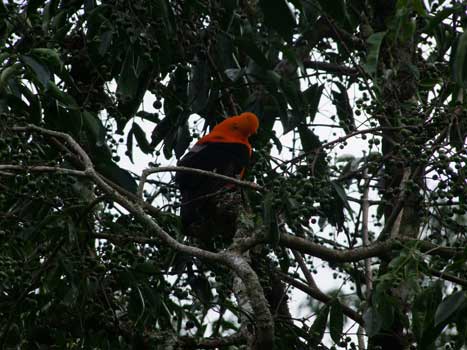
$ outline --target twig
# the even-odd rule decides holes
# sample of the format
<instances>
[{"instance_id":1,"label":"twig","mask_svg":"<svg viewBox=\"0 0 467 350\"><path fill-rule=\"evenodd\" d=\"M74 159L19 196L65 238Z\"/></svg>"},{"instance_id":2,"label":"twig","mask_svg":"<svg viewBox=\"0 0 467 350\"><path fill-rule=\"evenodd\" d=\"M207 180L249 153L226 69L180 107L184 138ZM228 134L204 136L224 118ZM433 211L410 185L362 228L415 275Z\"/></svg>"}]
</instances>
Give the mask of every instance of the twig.
<instances>
[{"instance_id":1,"label":"twig","mask_svg":"<svg viewBox=\"0 0 467 350\"><path fill-rule=\"evenodd\" d=\"M325 303L329 303L333 298L325 294L318 289L315 289L307 286L301 282L296 280L288 275L282 272L277 272L278 276L284 281L297 288L301 290L315 299ZM347 306L343 304L341 304L342 309L344 314L359 324L364 325L364 321L361 315L360 315L355 311Z\"/></svg>"},{"instance_id":2,"label":"twig","mask_svg":"<svg viewBox=\"0 0 467 350\"><path fill-rule=\"evenodd\" d=\"M318 289L318 287L313 277L305 263L305 262L300 252L293 250L292 251L292 252L299 265L300 268L304 276L308 283L309 287L314 289Z\"/></svg>"},{"instance_id":3,"label":"twig","mask_svg":"<svg viewBox=\"0 0 467 350\"><path fill-rule=\"evenodd\" d=\"M360 350L365 350L365 339L364 341L365 335L365 330L363 326L361 325L359 325L357 332L358 348Z\"/></svg>"},{"instance_id":4,"label":"twig","mask_svg":"<svg viewBox=\"0 0 467 350\"><path fill-rule=\"evenodd\" d=\"M81 157L81 161L85 169L86 170L94 168L92 162L90 158L87 154L75 140L69 135L65 133L51 130L37 126L32 124L28 124L27 126L21 127L12 127L11 130L21 132L34 130L47 135L64 139L69 145L72 149L75 152Z\"/></svg>"},{"instance_id":5,"label":"twig","mask_svg":"<svg viewBox=\"0 0 467 350\"><path fill-rule=\"evenodd\" d=\"M138 198L142 198L143 188L148 176L154 173L165 172L186 172L204 176L206 176L224 180L227 182L236 184L240 186L250 188L258 191L262 191L265 189L263 187L255 183L241 180L213 172L194 168L177 166L166 166L162 167L150 168L143 170L140 180L138 188L137 193Z\"/></svg>"},{"instance_id":6,"label":"twig","mask_svg":"<svg viewBox=\"0 0 467 350\"><path fill-rule=\"evenodd\" d=\"M303 64L306 69L313 69L322 70L328 73L334 73L343 75L356 76L360 74L359 70L354 68L342 65L332 63L315 61L307 60L303 60Z\"/></svg>"},{"instance_id":7,"label":"twig","mask_svg":"<svg viewBox=\"0 0 467 350\"><path fill-rule=\"evenodd\" d=\"M243 331L227 336L219 337L199 338L184 336L178 338L177 342L181 347L183 349L215 349L227 347L233 345L238 345L245 344L247 338Z\"/></svg>"},{"instance_id":8,"label":"twig","mask_svg":"<svg viewBox=\"0 0 467 350\"><path fill-rule=\"evenodd\" d=\"M377 127L371 128L355 131L344 136L342 136L332 141L326 143L308 152L299 155L289 160L284 162L283 164L288 163L295 163L305 158L311 154L315 156L312 165L313 170L318 157L317 156L323 149L327 148L339 143L343 142L348 139L358 135L363 134L373 133L378 131L393 130L409 129L414 128L419 128L419 126L402 126L400 127Z\"/></svg>"},{"instance_id":9,"label":"twig","mask_svg":"<svg viewBox=\"0 0 467 350\"><path fill-rule=\"evenodd\" d=\"M448 281L467 287L467 280L463 279L451 274L445 272L441 272L431 268L429 268L429 273L433 275L441 278Z\"/></svg>"},{"instance_id":10,"label":"twig","mask_svg":"<svg viewBox=\"0 0 467 350\"><path fill-rule=\"evenodd\" d=\"M391 238L397 238L399 235L400 227L404 210L403 206L397 215L397 216L392 227L390 235ZM410 178L411 172L410 168L405 168L403 174L399 187L400 193L401 198L404 198L406 195L406 186L407 182Z\"/></svg>"},{"instance_id":11,"label":"twig","mask_svg":"<svg viewBox=\"0 0 467 350\"><path fill-rule=\"evenodd\" d=\"M59 167L43 166L16 165L14 164L0 164L0 170L6 170L26 172L52 172L65 175L77 176L81 177L88 176L84 171L77 170Z\"/></svg>"},{"instance_id":12,"label":"twig","mask_svg":"<svg viewBox=\"0 0 467 350\"><path fill-rule=\"evenodd\" d=\"M367 168L363 171L364 186L362 198L362 239L364 247L368 247L370 243L369 240L368 224L369 220L369 187L370 179L368 176ZM371 259L367 258L365 261L365 273L366 293L366 297L368 301L371 296L372 286L373 282L371 266Z\"/></svg>"}]
</instances>

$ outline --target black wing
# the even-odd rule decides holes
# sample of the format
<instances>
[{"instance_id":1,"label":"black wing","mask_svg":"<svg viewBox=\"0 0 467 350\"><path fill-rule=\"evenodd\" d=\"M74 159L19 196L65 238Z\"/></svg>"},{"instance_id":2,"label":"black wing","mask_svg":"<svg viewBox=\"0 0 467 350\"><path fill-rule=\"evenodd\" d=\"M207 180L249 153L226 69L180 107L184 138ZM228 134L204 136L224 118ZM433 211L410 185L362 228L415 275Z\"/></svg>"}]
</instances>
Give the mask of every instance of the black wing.
<instances>
[{"instance_id":1,"label":"black wing","mask_svg":"<svg viewBox=\"0 0 467 350\"><path fill-rule=\"evenodd\" d=\"M240 143L208 143L204 144L198 144L191 148L189 152L176 164L182 166L200 169L208 171L214 171L220 174L234 177L240 174L241 172L248 164L250 156L247 146ZM213 178L207 177L185 172L177 172L175 179L182 191L186 188L197 188L202 182L212 182Z\"/></svg>"},{"instance_id":2,"label":"black wing","mask_svg":"<svg viewBox=\"0 0 467 350\"><path fill-rule=\"evenodd\" d=\"M176 165L211 171L224 175L234 177L240 174L248 164L250 156L248 146L238 143L208 143L204 144L196 144ZM204 215L210 215L205 212L207 208L207 200L206 195L217 192L225 185L225 181L211 177L184 172L177 172L175 178L176 183L178 184L181 192L181 215L184 226L188 225Z\"/></svg>"}]
</instances>

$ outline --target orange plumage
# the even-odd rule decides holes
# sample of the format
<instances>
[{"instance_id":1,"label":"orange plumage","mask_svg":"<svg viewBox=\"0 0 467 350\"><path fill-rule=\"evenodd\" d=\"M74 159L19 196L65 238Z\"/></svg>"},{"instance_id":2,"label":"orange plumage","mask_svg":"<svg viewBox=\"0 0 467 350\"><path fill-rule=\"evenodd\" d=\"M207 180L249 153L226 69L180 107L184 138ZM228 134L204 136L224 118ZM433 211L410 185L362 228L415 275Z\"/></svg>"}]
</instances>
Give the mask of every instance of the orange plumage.
<instances>
[{"instance_id":1,"label":"orange plumage","mask_svg":"<svg viewBox=\"0 0 467 350\"><path fill-rule=\"evenodd\" d=\"M223 143L237 143L246 145L251 156L251 146L248 139L251 135L256 133L259 126L259 121L256 115L250 112L245 112L238 116L234 116L226 119L214 127L212 131L197 142L197 144L214 143L218 142Z\"/></svg>"},{"instance_id":2,"label":"orange plumage","mask_svg":"<svg viewBox=\"0 0 467 350\"><path fill-rule=\"evenodd\" d=\"M245 112L238 116L234 116L224 120L213 128L211 132L200 139L178 163L178 165L216 172L230 177L243 176L244 168L248 165L252 152L252 148L248 138L258 131L259 121L256 115L250 112ZM225 181L190 173L178 172L175 179L180 189L182 198L181 211L182 222L186 226L203 216L210 214L206 212L207 201L206 195L217 192L227 185Z\"/></svg>"}]
</instances>

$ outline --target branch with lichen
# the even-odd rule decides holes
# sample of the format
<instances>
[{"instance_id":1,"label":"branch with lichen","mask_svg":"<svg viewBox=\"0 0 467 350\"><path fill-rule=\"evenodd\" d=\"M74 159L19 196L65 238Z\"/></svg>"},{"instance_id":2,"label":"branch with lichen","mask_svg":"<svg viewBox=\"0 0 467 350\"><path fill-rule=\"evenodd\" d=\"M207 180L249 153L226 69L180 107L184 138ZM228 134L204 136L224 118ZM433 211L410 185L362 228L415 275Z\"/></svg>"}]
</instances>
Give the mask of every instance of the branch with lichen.
<instances>
[{"instance_id":1,"label":"branch with lichen","mask_svg":"<svg viewBox=\"0 0 467 350\"><path fill-rule=\"evenodd\" d=\"M158 240L164 243L169 247L179 252L202 259L208 260L222 264L236 273L243 283L253 311L255 319L256 332L253 347L255 349L265 349L272 348L274 336L274 325L270 311L257 275L251 267L247 260L242 254L232 250L216 253L181 243L172 237L145 212L145 208L141 205L139 200L130 199L124 195L96 171L90 158L81 146L68 134L47 129L33 125L29 125L22 127L16 127L12 130L23 132L26 131L34 131L46 135L64 140L79 159L84 170L76 174L88 177L105 193L117 203L134 215L136 219L146 226L157 236ZM34 167L29 167L29 169L34 169Z\"/></svg>"}]
</instances>

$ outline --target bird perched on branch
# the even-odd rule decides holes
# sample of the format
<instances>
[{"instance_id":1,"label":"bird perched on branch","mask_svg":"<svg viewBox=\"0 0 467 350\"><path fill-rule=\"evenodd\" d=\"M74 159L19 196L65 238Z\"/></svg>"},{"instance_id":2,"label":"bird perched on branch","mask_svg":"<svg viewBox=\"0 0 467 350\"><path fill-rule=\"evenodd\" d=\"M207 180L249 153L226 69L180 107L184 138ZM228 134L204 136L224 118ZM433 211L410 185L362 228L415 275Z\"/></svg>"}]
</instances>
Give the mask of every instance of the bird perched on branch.
<instances>
[{"instance_id":1,"label":"bird perched on branch","mask_svg":"<svg viewBox=\"0 0 467 350\"><path fill-rule=\"evenodd\" d=\"M239 212L239 208L242 204L242 196L233 184L217 178L184 172L177 172L175 179L180 189L182 198L181 213L184 234L197 238L199 242L208 248L216 248L217 242L225 246L225 242L232 238L235 233L243 234L245 232L237 232L237 220ZM231 117L216 125L210 133L200 139L178 163L177 165L211 171L231 177L238 177L242 178L252 155L252 148L249 142L249 137L257 132L259 122L256 115L248 111L238 116ZM251 252L251 265L259 276L272 312L279 322L276 327L284 332L283 342L288 344L291 349L302 349L299 341L297 345L290 339L298 338L294 332L295 328L287 304L288 299L285 286L275 274L270 272L275 269L271 260L263 250ZM192 283L199 280L200 276L192 278ZM188 267L188 275L193 274L192 270ZM216 266L209 267L217 272ZM204 269L200 264L198 270Z\"/></svg>"},{"instance_id":2,"label":"bird perched on branch","mask_svg":"<svg viewBox=\"0 0 467 350\"><path fill-rule=\"evenodd\" d=\"M177 165L205 170L232 177L243 177L245 169L249 162L252 152L252 148L249 142L249 137L257 132L259 121L256 115L248 111L238 116L234 116L226 119L214 127L211 132L200 139L178 163ZM185 234L203 239L202 235L208 237L214 233L205 231L220 227L212 221L218 216L216 212L220 192L236 187L223 180L207 176L184 172L177 172L175 180L181 190L181 216ZM193 224L202 224L203 230L192 228ZM229 218L224 216L220 219L225 223L229 223Z\"/></svg>"}]
</instances>

